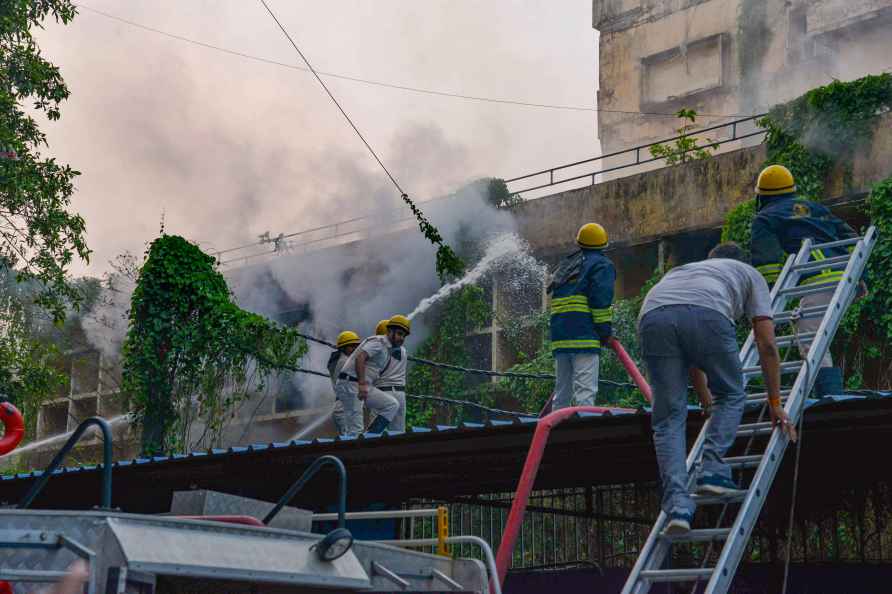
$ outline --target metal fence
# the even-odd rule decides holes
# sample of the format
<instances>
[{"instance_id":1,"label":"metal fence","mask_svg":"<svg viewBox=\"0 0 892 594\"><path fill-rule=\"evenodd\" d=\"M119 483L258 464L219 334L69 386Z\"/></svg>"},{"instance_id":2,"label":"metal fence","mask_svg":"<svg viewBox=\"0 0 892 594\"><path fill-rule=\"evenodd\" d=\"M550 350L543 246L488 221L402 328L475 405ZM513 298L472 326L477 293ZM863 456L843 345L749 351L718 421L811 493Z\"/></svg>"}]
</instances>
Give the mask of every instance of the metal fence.
<instances>
[{"instance_id":1,"label":"metal fence","mask_svg":"<svg viewBox=\"0 0 892 594\"><path fill-rule=\"evenodd\" d=\"M674 154L681 158L687 154L707 146L716 147L765 134L765 130L758 126L758 120L766 114L759 114L729 122L692 131L688 134L680 135L650 143L547 169L506 180L510 192L516 195L584 180L593 185L597 184L597 176L665 160L664 156L653 156L651 149L656 146L670 144L682 139L697 140L697 145L681 150L677 150ZM604 166L611 161L621 161L619 164ZM717 134L723 136L716 138L709 138ZM560 177L566 172L567 177Z\"/></svg>"},{"instance_id":2,"label":"metal fence","mask_svg":"<svg viewBox=\"0 0 892 594\"><path fill-rule=\"evenodd\" d=\"M512 569L557 568L571 566L590 566L602 569L631 568L658 512L660 495L656 483L605 485L536 491L532 494L513 556ZM832 509L809 509L807 504L797 507L790 549L790 560L795 563L892 563L892 489L884 483L855 491ZM513 495L501 493L447 500L418 500L404 505L408 509L444 505L448 508L449 536L471 535L480 537L498 550ZM789 493L777 493L777 508L765 512L754 532L744 559L752 563L779 563L786 559ZM696 543L674 547L673 562L680 566L703 558L709 544ZM431 538L436 529L435 520L431 518L402 525L401 538ZM714 527L719 508L702 508L696 518L697 528ZM456 543L451 551L452 555L483 559L478 547ZM799 501L808 502L808 493L800 493ZM709 557L719 554L719 547L713 547Z\"/></svg>"}]
</instances>

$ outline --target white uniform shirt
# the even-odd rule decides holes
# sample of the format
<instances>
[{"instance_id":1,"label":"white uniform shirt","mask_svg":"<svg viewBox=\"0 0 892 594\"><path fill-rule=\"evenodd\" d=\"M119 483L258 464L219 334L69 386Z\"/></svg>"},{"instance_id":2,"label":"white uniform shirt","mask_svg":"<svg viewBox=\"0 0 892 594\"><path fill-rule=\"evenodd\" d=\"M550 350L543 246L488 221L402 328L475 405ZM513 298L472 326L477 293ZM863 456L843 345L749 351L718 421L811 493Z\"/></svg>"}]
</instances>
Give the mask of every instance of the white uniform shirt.
<instances>
[{"instance_id":1,"label":"white uniform shirt","mask_svg":"<svg viewBox=\"0 0 892 594\"><path fill-rule=\"evenodd\" d=\"M399 347L401 357L392 356L389 365L377 380L376 385L380 387L395 386L405 387L407 378L407 352L405 347Z\"/></svg>"},{"instance_id":2,"label":"white uniform shirt","mask_svg":"<svg viewBox=\"0 0 892 594\"><path fill-rule=\"evenodd\" d=\"M393 363L391 353L392 346L387 336L376 336L368 337L362 341L354 352L347 360L342 368L340 373L345 373L356 379L356 358L359 352L365 352L368 356L366 364L366 383L375 384L383 370L387 369ZM339 383L350 380L338 379Z\"/></svg>"}]
</instances>

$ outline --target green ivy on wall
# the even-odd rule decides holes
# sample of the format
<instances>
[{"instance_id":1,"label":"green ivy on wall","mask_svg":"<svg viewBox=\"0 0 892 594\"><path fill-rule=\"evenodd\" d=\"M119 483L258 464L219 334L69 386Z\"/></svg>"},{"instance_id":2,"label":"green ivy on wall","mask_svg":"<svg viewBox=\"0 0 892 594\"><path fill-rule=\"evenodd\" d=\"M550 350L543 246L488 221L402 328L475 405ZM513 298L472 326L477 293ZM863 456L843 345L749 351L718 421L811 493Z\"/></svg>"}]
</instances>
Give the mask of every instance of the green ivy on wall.
<instances>
[{"instance_id":1,"label":"green ivy on wall","mask_svg":"<svg viewBox=\"0 0 892 594\"><path fill-rule=\"evenodd\" d=\"M828 85L811 90L793 101L775 107L759 122L766 130L767 157L765 165L782 164L788 167L795 177L798 195L820 202L824 198L828 176L835 167L842 167L849 184L853 157L871 142L879 115L892 109L892 75L885 73L847 82L835 81ZM892 253L892 183L888 179L875 185L866 202L865 208L872 224L878 227L879 240L868 267L868 274L871 290L867 298L856 302L847 314L841 329L843 364L849 370L849 388L861 387L865 361L885 358L886 346L892 338L892 271L887 264ZM728 214L722 232L722 241L736 241L748 250L750 239L750 226L755 213L755 199L739 205ZM888 385L892 373L887 367L878 379Z\"/></svg>"},{"instance_id":2,"label":"green ivy on wall","mask_svg":"<svg viewBox=\"0 0 892 594\"><path fill-rule=\"evenodd\" d=\"M479 362L473 362L467 344L468 333L484 325L491 314L491 306L487 303L483 289L470 284L448 298L426 321L436 328L416 352L416 356L441 362L468 367L479 367ZM466 374L423 365L412 365L407 376L407 389L409 394L438 396L465 399L469 391ZM435 403L410 399L407 405L407 426L423 426L429 424L435 412Z\"/></svg>"},{"instance_id":3,"label":"green ivy on wall","mask_svg":"<svg viewBox=\"0 0 892 594\"><path fill-rule=\"evenodd\" d=\"M764 165L781 164L789 168L794 175L799 195L815 201L823 200L828 175L837 164L849 170L854 154L870 142L878 115L892 107L892 75L886 73L866 77L850 82L835 81L828 85L811 90L795 100L774 107L758 124L767 130L766 138L767 158ZM749 227L755 212L754 200L740 204L728 214L722 234L722 240L733 240L745 246L749 246Z\"/></svg>"},{"instance_id":4,"label":"green ivy on wall","mask_svg":"<svg viewBox=\"0 0 892 594\"><path fill-rule=\"evenodd\" d=\"M869 285L869 291L866 297L855 302L846 313L841 330L841 338L845 347L841 350L851 371L847 386L854 389L862 387L864 381L863 372L866 364L873 363L879 366L876 383L887 387L892 381L892 365L889 361L892 350L892 267L888 266L892 259L892 176L873 186L865 205L871 224L876 227L879 237L867 266L865 277Z\"/></svg>"},{"instance_id":5,"label":"green ivy on wall","mask_svg":"<svg viewBox=\"0 0 892 594\"><path fill-rule=\"evenodd\" d=\"M123 391L136 418L143 425L143 453L148 454L213 445L219 441L224 426L240 403L255 389L260 390L272 374L294 365L306 351L306 344L294 330L278 327L264 317L243 310L233 303L231 294L222 275L214 267L214 258L202 252L197 246L178 236L163 235L150 244L145 262L140 271L132 298L128 333L123 348ZM190 430L196 423L204 429L196 441L190 441Z\"/></svg>"}]
</instances>

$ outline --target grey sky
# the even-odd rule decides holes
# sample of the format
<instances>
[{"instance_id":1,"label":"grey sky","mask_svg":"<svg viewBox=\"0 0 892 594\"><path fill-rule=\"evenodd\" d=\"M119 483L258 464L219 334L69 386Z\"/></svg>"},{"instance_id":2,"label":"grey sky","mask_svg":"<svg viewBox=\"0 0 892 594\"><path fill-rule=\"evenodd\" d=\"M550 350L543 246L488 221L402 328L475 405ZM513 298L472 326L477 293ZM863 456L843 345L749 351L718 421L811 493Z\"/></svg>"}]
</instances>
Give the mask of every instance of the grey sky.
<instances>
[{"instance_id":1,"label":"grey sky","mask_svg":"<svg viewBox=\"0 0 892 594\"><path fill-rule=\"evenodd\" d=\"M47 125L52 153L82 172L73 207L86 218L93 259L89 267L77 266L72 272L98 274L107 268L107 261L126 249L138 253L158 234L162 210L167 230L199 241L208 252L252 241L262 232L290 232L382 209L399 197L310 74L220 53L116 22L84 9L69 27L50 25L38 37L46 55L60 67L72 91L60 122ZM591 29L591 0L530 1L412 0L329 0L325 2L269 0L271 6L317 69L422 88L551 104L593 105L597 76L597 33ZM511 176L598 154L595 114L482 103L380 88L330 78L325 81L407 191L421 200L443 194L468 179L483 176ZM83 5L192 39L283 62L298 64L300 59L256 0L134 1L84 0Z\"/></svg>"}]
</instances>

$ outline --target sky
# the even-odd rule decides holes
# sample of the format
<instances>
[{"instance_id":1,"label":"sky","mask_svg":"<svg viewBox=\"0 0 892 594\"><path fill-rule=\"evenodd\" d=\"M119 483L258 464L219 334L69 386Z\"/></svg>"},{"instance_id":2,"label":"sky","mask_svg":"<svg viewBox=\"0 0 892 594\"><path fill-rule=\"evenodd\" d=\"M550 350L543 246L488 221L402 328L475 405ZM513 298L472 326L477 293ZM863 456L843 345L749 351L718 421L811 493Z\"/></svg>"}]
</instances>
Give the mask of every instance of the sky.
<instances>
[{"instance_id":1,"label":"sky","mask_svg":"<svg viewBox=\"0 0 892 594\"><path fill-rule=\"evenodd\" d=\"M266 230L274 236L382 211L398 203L399 195L311 73L243 58L174 39L101 16L90 8L185 38L282 63L300 65L301 59L258 0L77 0L81 12L68 27L49 22L37 38L46 57L60 67L72 93L58 122L44 122L52 154L81 172L71 207L86 219L92 261L73 265L72 274L101 275L115 256L127 251L140 255L161 230L187 237L211 252L253 242ZM266 0L316 70L422 88L537 103L594 107L597 84L597 32L591 28L591 0L423 0ZM599 154L595 112L535 108L439 97L324 77L331 90L405 191L420 201L439 196L476 177L511 177Z\"/></svg>"}]
</instances>

